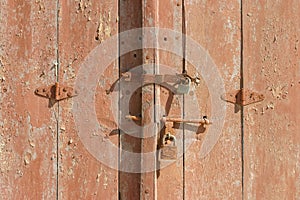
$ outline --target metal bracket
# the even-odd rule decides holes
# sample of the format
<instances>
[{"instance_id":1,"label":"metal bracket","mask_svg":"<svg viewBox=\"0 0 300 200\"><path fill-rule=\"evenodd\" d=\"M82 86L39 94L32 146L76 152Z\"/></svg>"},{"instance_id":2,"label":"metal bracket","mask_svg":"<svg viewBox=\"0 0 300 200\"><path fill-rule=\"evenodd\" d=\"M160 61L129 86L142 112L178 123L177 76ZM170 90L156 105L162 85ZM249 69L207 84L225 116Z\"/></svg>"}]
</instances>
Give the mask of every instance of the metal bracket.
<instances>
[{"instance_id":1,"label":"metal bracket","mask_svg":"<svg viewBox=\"0 0 300 200\"><path fill-rule=\"evenodd\" d=\"M151 74L145 74L139 75L141 74L136 74L129 72L124 72L126 73L122 73L122 77L126 78L123 80L128 81L137 81L145 83L143 84L154 83L158 83L158 84L167 82L172 83L180 83L181 81L185 81L186 78L188 78L192 81L191 82L196 84L197 85L199 84L200 80L200 78L196 76L194 77L191 76L186 73L178 74L174 75L170 75L166 74L165 75Z\"/></svg>"},{"instance_id":2,"label":"metal bracket","mask_svg":"<svg viewBox=\"0 0 300 200\"><path fill-rule=\"evenodd\" d=\"M72 88L61 84L57 82L53 85L52 85L44 87L40 87L35 90L35 94L42 97L50 99L54 99L54 100L58 101L76 96L77 96L77 91L76 91Z\"/></svg>"},{"instance_id":3,"label":"metal bracket","mask_svg":"<svg viewBox=\"0 0 300 200\"><path fill-rule=\"evenodd\" d=\"M221 97L222 99L223 100L230 103L237 104L241 106L244 106L262 101L265 99L264 95L256 92L245 89L240 89L242 90L237 90L227 93Z\"/></svg>"}]
</instances>

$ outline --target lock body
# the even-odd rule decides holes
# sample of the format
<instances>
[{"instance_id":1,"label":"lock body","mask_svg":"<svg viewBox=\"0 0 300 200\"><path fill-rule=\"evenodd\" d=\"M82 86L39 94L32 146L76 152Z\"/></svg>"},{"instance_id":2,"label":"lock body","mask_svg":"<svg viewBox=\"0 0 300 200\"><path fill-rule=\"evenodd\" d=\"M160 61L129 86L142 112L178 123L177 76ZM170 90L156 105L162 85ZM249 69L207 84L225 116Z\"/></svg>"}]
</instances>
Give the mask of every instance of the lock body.
<instances>
[{"instance_id":1,"label":"lock body","mask_svg":"<svg viewBox=\"0 0 300 200\"><path fill-rule=\"evenodd\" d=\"M176 138L175 136L170 134L165 134L163 138L163 145L161 146L160 153L160 159L163 160L176 160L177 158L177 153Z\"/></svg>"},{"instance_id":2,"label":"lock body","mask_svg":"<svg viewBox=\"0 0 300 200\"><path fill-rule=\"evenodd\" d=\"M161 151L160 159L161 158L163 160L176 160L177 158L177 146L162 146Z\"/></svg>"},{"instance_id":3,"label":"lock body","mask_svg":"<svg viewBox=\"0 0 300 200\"><path fill-rule=\"evenodd\" d=\"M191 80L190 78L186 77L185 78L185 79L181 81L178 85L177 92L179 94L188 94L189 90L190 90Z\"/></svg>"}]
</instances>

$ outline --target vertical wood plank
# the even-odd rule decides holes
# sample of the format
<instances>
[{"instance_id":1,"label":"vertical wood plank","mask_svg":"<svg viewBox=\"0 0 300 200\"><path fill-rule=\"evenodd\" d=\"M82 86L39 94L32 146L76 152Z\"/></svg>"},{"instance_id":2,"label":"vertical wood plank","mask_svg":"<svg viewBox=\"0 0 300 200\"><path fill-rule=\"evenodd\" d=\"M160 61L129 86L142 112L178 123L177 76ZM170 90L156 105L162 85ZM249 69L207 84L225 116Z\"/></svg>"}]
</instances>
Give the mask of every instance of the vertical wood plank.
<instances>
[{"instance_id":1,"label":"vertical wood plank","mask_svg":"<svg viewBox=\"0 0 300 200\"><path fill-rule=\"evenodd\" d=\"M157 173L157 199L183 199L183 159L182 155L183 145L183 130L175 127L174 125L177 149L179 153L176 161L170 164L170 161L160 160L159 166L161 167ZM172 31L182 32L182 2L177 0L171 0L167 1L159 1L158 20L158 27L170 29ZM183 70L182 36L175 34L162 37L158 40L159 46L170 45L165 43L171 43L173 48L176 48L181 55L176 55L170 52L159 50L159 59L156 64L168 67L170 69L174 70L177 74L181 74ZM177 95L172 93L169 89L160 86L160 91L156 94L160 100L160 105L165 108L165 113L160 113L159 117L161 118L164 114L170 117L174 117L183 118L183 95ZM172 72L160 69L159 74L169 74ZM160 146L162 141L160 139L158 146ZM170 51L174 49L169 49ZM163 134L162 132L161 139Z\"/></svg>"},{"instance_id":2,"label":"vertical wood plank","mask_svg":"<svg viewBox=\"0 0 300 200\"><path fill-rule=\"evenodd\" d=\"M205 158L200 158L200 151L209 131L216 124L214 124L202 133L200 132L196 135L195 131L190 131L186 127L185 132L186 140L194 140L190 147L186 146L185 165L185 199L242 199L242 178L241 145L241 111L235 110L233 104L227 104L226 117L224 126L222 130L217 130L222 132L220 137L214 147ZM197 42L204 48L211 57L218 69L213 77L221 75L226 91L234 90L240 88L240 60L241 46L240 42L241 38L240 1L226 1L222 0L216 1L193 1L187 0L185 3L185 12L186 34ZM208 77L212 82L201 82L202 87L197 88L197 95L204 94L197 97L200 108L201 115L207 115L210 120L219 116L210 116L211 106L215 99L210 98L214 95L220 98L222 94L214 94L212 90L207 92L201 91L214 82L212 77ZM188 45L186 45L186 54L192 54L194 50ZM199 55L197 59L206 61L207 57L203 55ZM193 66L187 63L187 71L193 71ZM185 101L185 109L193 102L186 100ZM207 62L208 66L201 66L205 68L214 67L211 63ZM207 74L202 74L198 71L202 81ZM213 85L216 89L222 87L221 85ZM218 135L217 131L209 134Z\"/></svg>"},{"instance_id":3,"label":"vertical wood plank","mask_svg":"<svg viewBox=\"0 0 300 200\"><path fill-rule=\"evenodd\" d=\"M55 83L55 73L53 67L56 60L56 1L20 1L6 0L0 2L0 113L0 199L56 199L56 134L57 104L48 108L48 100L34 95L35 88Z\"/></svg>"},{"instance_id":4,"label":"vertical wood plank","mask_svg":"<svg viewBox=\"0 0 300 200\"><path fill-rule=\"evenodd\" d=\"M119 31L121 34L119 40L120 48L120 52L124 51L123 50L122 42L133 45L135 42L123 35L122 36L122 32L127 31L133 30L142 27L142 0L129 1L125 1L121 0L119 2L120 8ZM119 171L119 181L120 199L125 200L136 199L140 198L140 176L139 170L134 173ZM135 137L127 133L120 129L120 169L124 168L127 164L127 166L133 165L132 166L140 165L140 161L135 160L131 158L126 158L126 152L141 153L141 138ZM132 70L136 67L140 66L143 62L142 53L142 46L140 46L140 49L130 52L120 56L120 72L123 73ZM130 101L130 105L126 105L120 107L120 112L126 109L126 106L129 107L129 113L122 114L120 120L120 124L127 123L126 119L122 118L126 115L141 116L141 110L142 106L141 101L141 88L139 88L133 94ZM126 94L125 86L123 86L121 81L120 86L120 96L125 96ZM141 125L140 121L136 123L139 127ZM124 101L121 97L119 101ZM142 37L142 33L141 31L140 37ZM134 38L135 40L139 38Z\"/></svg>"},{"instance_id":5,"label":"vertical wood plank","mask_svg":"<svg viewBox=\"0 0 300 200\"><path fill-rule=\"evenodd\" d=\"M299 152L300 138L300 116L300 97L299 93L300 83L299 65L300 15L299 11L300 7L300 1L289 0L271 1L266 0L262 1L243 1L244 41L244 87L264 94L265 98L263 102L247 106L244 113L245 135L244 147L245 155L245 199L300 199L300 181L299 177L300 171L300 156Z\"/></svg>"},{"instance_id":6,"label":"vertical wood plank","mask_svg":"<svg viewBox=\"0 0 300 200\"><path fill-rule=\"evenodd\" d=\"M74 121L75 117L72 111L72 106L73 98L60 103L59 141L59 199L118 199L118 170L111 168L97 159L97 155L92 155L88 150L89 146L86 146L78 135L77 125ZM111 36L118 34L118 1L112 1L80 0L78 1L60 1L59 30L59 55L60 81L70 86L74 85L79 68L86 58L96 46L102 43ZM111 107L111 96L105 93L118 78L118 66L116 61L109 66L103 66L99 61L99 66L107 69L100 75L96 90L90 92L95 94L95 105L89 105L94 107L101 130L98 132L87 132L86 134L98 141L100 137L110 141L116 146L118 146L118 133L114 134L113 130L118 128L117 123L113 118ZM118 158L118 152L108 152L102 152L102 153L113 158ZM97 151L98 147L89 147ZM117 45L110 47L117 49ZM79 95L77 98L86 98ZM79 112L74 114L80 115Z\"/></svg>"},{"instance_id":7,"label":"vertical wood plank","mask_svg":"<svg viewBox=\"0 0 300 200\"><path fill-rule=\"evenodd\" d=\"M152 152L156 152L157 140L157 134L150 133L149 131L153 131L153 129L144 128L142 133L143 137L141 147L141 170L147 168L145 167L155 169L156 167L156 157L154 153L152 158L148 159L143 158L145 153ZM154 121L155 115L154 104L155 106L155 88L153 84L147 85L142 88L142 126L146 127L146 125L152 121ZM140 199L156 199L157 194L156 187L156 170L147 172L141 174L140 195ZM158 18L158 0L142 0L142 27L156 27ZM144 73L149 74L155 74L156 68L155 64L157 60L157 52L155 48L151 49L145 48L143 45L143 65L144 63L143 69ZM145 31L143 31L143 43L147 38L147 34L156 34ZM154 127L154 131L157 132L156 127ZM151 137L144 137L151 134ZM152 42L156 43L156 39Z\"/></svg>"}]
</instances>

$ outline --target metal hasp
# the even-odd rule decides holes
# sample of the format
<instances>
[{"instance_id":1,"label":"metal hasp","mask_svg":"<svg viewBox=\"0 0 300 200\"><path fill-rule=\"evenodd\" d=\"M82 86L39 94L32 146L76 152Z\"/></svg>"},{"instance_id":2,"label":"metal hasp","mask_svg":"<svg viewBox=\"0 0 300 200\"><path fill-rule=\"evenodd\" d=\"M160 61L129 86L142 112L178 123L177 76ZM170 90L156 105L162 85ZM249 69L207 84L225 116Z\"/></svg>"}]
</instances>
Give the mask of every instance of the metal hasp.
<instances>
[{"instance_id":1,"label":"metal hasp","mask_svg":"<svg viewBox=\"0 0 300 200\"><path fill-rule=\"evenodd\" d=\"M164 122L182 123L193 123L198 124L209 125L213 123L205 117L202 118L204 119L187 119L177 118L167 117L163 117L162 120Z\"/></svg>"},{"instance_id":2,"label":"metal hasp","mask_svg":"<svg viewBox=\"0 0 300 200\"><path fill-rule=\"evenodd\" d=\"M242 90L237 90L227 93L221 97L224 101L231 103L241 105L239 106L244 106L262 101L265 99L264 95L256 92L245 89L240 89Z\"/></svg>"},{"instance_id":3,"label":"metal hasp","mask_svg":"<svg viewBox=\"0 0 300 200\"><path fill-rule=\"evenodd\" d=\"M76 96L78 95L76 90L75 90L72 88L61 84L57 82L53 85L52 85L44 87L40 87L35 90L35 94L42 97L50 99L54 99L54 100L58 101Z\"/></svg>"},{"instance_id":4,"label":"metal hasp","mask_svg":"<svg viewBox=\"0 0 300 200\"><path fill-rule=\"evenodd\" d=\"M187 94L189 91L191 83L196 84L194 85L198 86L200 82L200 78L196 75L197 76L193 77L185 72L181 74L172 75L168 74L163 75L151 74L142 74L142 75L129 72L124 72L126 73L121 74L125 81L133 81L140 82L143 84L160 84L164 87L164 84L171 83L176 85L177 86L176 91L177 94ZM108 92L109 94L110 90L107 90Z\"/></svg>"},{"instance_id":5,"label":"metal hasp","mask_svg":"<svg viewBox=\"0 0 300 200\"><path fill-rule=\"evenodd\" d=\"M166 126L169 131L173 129L169 127L167 122L180 123L192 123L196 124L211 125L212 123L207 117L203 117L203 119L186 119L171 117L162 117L161 121L167 124L166 125ZM130 115L125 116L126 119L130 119L134 121L142 120L141 119L141 118L136 116ZM168 133L172 133L170 134L174 133L172 131Z\"/></svg>"},{"instance_id":6,"label":"metal hasp","mask_svg":"<svg viewBox=\"0 0 300 200\"><path fill-rule=\"evenodd\" d=\"M160 157L160 160L176 160L177 158L177 147L175 133L173 126L174 123L194 123L204 125L209 125L213 123L206 118L208 117L203 117L203 119L187 119L168 117L163 117L161 121L164 122L165 126L164 134L162 138L162 142L159 153ZM134 116L133 118L130 119L134 119Z\"/></svg>"},{"instance_id":7,"label":"metal hasp","mask_svg":"<svg viewBox=\"0 0 300 200\"><path fill-rule=\"evenodd\" d=\"M193 77L186 72L185 72L181 74L172 75L166 74L162 75L154 74L145 74L139 75L141 74L135 74L131 72L125 72L121 74L123 75L121 76L125 78L125 81L141 81L146 84L156 83L160 84L161 83L167 82L174 83L179 83L187 78L189 78L191 82L196 84L197 85L199 84L200 80L200 79L196 74L195 77Z\"/></svg>"}]
</instances>

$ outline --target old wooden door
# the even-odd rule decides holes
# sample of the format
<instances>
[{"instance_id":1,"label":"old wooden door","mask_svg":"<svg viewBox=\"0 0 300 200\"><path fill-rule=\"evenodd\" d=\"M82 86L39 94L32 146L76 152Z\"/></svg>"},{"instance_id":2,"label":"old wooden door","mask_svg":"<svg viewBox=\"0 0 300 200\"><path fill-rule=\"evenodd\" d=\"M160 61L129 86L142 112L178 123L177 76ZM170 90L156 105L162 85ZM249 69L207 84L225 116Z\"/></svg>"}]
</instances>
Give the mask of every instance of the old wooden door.
<instances>
[{"instance_id":1,"label":"old wooden door","mask_svg":"<svg viewBox=\"0 0 300 200\"><path fill-rule=\"evenodd\" d=\"M221 0L214 1L198 0L99 1L93 0L59 0L55 1L31 0L25 1L8 0L0 2L0 199L201 199L300 199L300 104L300 73L299 41L300 35L300 2L296 0L263 1ZM163 116L187 120L208 118L213 124L204 126L192 123L172 123L170 129L176 138L177 160L169 161L160 159L159 149L164 130ZM35 89L52 85L56 83L78 90L78 96L59 101L34 95ZM196 85L193 81L185 94L178 94L174 91L179 86L160 85L161 77L154 75L175 75L184 73L199 78ZM242 89L264 95L264 100L247 106L240 106L238 101L234 103L225 102L232 92ZM152 78L144 85L145 74Z\"/></svg>"}]
</instances>

